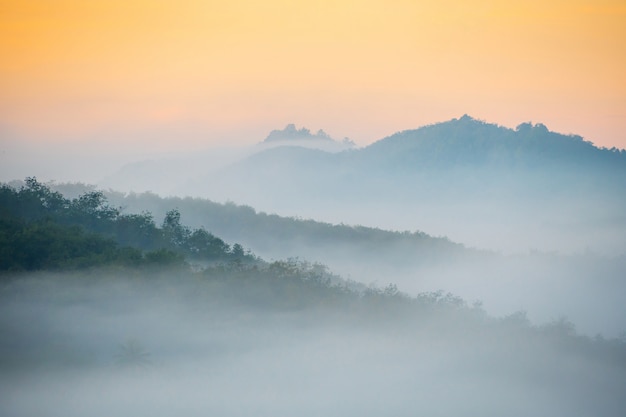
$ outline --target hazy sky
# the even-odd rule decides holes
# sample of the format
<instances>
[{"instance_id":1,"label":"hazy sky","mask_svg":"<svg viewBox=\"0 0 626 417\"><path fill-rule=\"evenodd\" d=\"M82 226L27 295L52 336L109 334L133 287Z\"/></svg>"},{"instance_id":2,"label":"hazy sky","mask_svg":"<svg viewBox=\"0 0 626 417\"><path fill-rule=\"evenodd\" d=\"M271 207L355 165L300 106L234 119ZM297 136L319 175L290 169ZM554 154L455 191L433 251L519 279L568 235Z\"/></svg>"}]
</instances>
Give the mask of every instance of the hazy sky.
<instances>
[{"instance_id":1,"label":"hazy sky","mask_svg":"<svg viewBox=\"0 0 626 417\"><path fill-rule=\"evenodd\" d=\"M395 132L468 114L487 121L513 127L524 121L544 122L551 130L579 134L598 145L626 147L626 4L623 0L308 0L219 0L0 0L0 134L5 138L34 138L51 141L130 140L156 142L165 147L194 146L224 141L259 142L270 130L292 123L315 130L322 128L337 139L346 136L363 145Z\"/></svg>"}]
</instances>

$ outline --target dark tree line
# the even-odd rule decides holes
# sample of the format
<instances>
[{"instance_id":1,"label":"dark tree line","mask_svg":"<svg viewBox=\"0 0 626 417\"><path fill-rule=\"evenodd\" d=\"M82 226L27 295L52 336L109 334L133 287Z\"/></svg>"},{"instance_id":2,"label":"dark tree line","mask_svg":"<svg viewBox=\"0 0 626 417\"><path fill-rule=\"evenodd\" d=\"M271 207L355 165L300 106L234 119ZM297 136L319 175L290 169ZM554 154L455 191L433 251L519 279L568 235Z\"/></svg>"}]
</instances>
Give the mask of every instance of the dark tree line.
<instances>
[{"instance_id":1,"label":"dark tree line","mask_svg":"<svg viewBox=\"0 0 626 417\"><path fill-rule=\"evenodd\" d=\"M161 227L157 226L152 215L146 211L140 214L123 214L120 209L111 206L101 191L90 191L70 200L33 178L27 178L24 185L18 189L5 185L0 186L0 270L27 270L72 268L117 263L128 265L161 264L179 264L185 260L205 262L253 262L257 259L237 244L231 246L201 227L193 230L181 224L179 210L170 210L166 215Z\"/></svg>"}]
</instances>

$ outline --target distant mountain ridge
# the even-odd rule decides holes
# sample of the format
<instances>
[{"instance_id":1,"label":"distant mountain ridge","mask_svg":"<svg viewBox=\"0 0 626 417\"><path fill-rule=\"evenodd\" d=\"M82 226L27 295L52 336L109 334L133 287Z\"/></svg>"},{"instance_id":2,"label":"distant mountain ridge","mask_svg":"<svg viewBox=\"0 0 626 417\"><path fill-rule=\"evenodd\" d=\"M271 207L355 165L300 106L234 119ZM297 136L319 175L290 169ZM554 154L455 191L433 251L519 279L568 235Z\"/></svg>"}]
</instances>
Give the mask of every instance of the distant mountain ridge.
<instances>
[{"instance_id":1,"label":"distant mountain ridge","mask_svg":"<svg viewBox=\"0 0 626 417\"><path fill-rule=\"evenodd\" d=\"M488 123L465 115L459 118L396 133L362 148L343 149L323 131L313 134L307 129L289 125L284 129L271 132L265 141L226 158L208 153L174 161L163 160L123 170L98 185L126 191L154 191L164 195L191 196L248 205L265 212L316 219L324 222L358 224L392 230L422 230L432 235L444 236L473 247L492 249L508 246L513 251L529 249L581 251L588 248L615 253L626 253L626 150L598 148L579 136L552 132L542 124L522 123L514 129Z\"/></svg>"},{"instance_id":2,"label":"distant mountain ridge","mask_svg":"<svg viewBox=\"0 0 626 417\"><path fill-rule=\"evenodd\" d=\"M227 175L233 174L237 182L248 183L248 176L263 178L274 172L279 180L285 176L298 179L299 171L317 171L316 176L332 176L335 184L344 177L373 176L379 181L391 175L420 175L423 179L437 172L449 176L451 172L470 169L473 176L481 170L496 168L504 172L535 172L536 168L567 168L570 174L577 170L583 178L591 167L593 176L609 174L614 182L626 177L626 150L599 148L577 135L565 135L549 131L543 124L523 123L512 129L484 122L465 115L460 118L395 133L359 149L347 138L340 142L321 130L314 134L308 129L289 124L284 129L271 131L266 138L255 146L239 151L219 151L196 153L190 156L139 162L127 165L101 182L101 186L124 190L145 191L152 190L165 194L194 195L217 199L222 198L221 193L212 195L213 183L229 182ZM224 199L232 199L246 203L235 196L224 195ZM322 164L324 172L314 165Z\"/></svg>"},{"instance_id":3,"label":"distant mountain ridge","mask_svg":"<svg viewBox=\"0 0 626 417\"><path fill-rule=\"evenodd\" d=\"M333 189L347 179L353 180L350 189L366 187L372 182L397 182L411 178L412 184L425 182L466 181L469 177L487 184L500 181L506 176L514 183L544 176L546 186L553 180L562 182L596 179L603 183L614 181L626 186L626 150L598 148L577 135L565 135L549 131L543 124L524 123L513 129L483 122L465 115L459 119L396 133L363 148L334 154L317 149L281 149L271 148L255 154L224 169L222 175L212 177L213 181L223 183L223 178L232 178L237 184L254 182L263 189L265 183L286 185L285 180L297 187L312 187L311 181L321 186L324 178L329 182L323 186ZM308 135L308 129L294 130Z\"/></svg>"},{"instance_id":4,"label":"distant mountain ridge","mask_svg":"<svg viewBox=\"0 0 626 417\"><path fill-rule=\"evenodd\" d=\"M288 140L306 139L323 140L334 140L325 132L321 128L316 134L312 134L310 130L306 128L297 129L295 124L289 124L282 130L272 130L263 142L281 141Z\"/></svg>"},{"instance_id":5,"label":"distant mountain ridge","mask_svg":"<svg viewBox=\"0 0 626 417\"><path fill-rule=\"evenodd\" d=\"M334 139L323 130L321 129L314 134L308 129L304 127L299 129L293 124L288 124L283 130L272 130L266 138L261 143L262 146L297 146L323 150L329 152L336 152L354 148L357 145L347 137L340 141Z\"/></svg>"},{"instance_id":6,"label":"distant mountain ridge","mask_svg":"<svg viewBox=\"0 0 626 417\"><path fill-rule=\"evenodd\" d=\"M517 248L538 246L545 251L563 245L548 242L564 239L571 249L615 247L618 253L626 252L626 150L598 148L578 135L565 135L550 131L542 124L521 123L515 130L464 116L460 118L394 134L365 147L336 153L293 146L265 149L210 175L194 179L183 189L183 193L212 199L250 205L262 211L301 216L337 223L344 221L395 230L423 230L431 234L447 236L456 241L484 248L498 248L503 240L497 230L488 226L495 217L509 233L508 244ZM535 238L548 232L552 237Z\"/></svg>"},{"instance_id":7,"label":"distant mountain ridge","mask_svg":"<svg viewBox=\"0 0 626 417\"><path fill-rule=\"evenodd\" d=\"M534 166L544 163L550 164L561 163L571 164L590 163L608 164L626 170L626 150L598 148L578 135L565 135L549 131L544 124L523 123L512 129L484 122L465 115L460 118L411 130L399 132L378 141L363 149L362 153L369 159L375 154L379 159L382 154L396 167L400 163L413 163L413 167L426 165L432 167L439 165L444 168L454 165L482 165L486 164L516 167Z\"/></svg>"}]
</instances>

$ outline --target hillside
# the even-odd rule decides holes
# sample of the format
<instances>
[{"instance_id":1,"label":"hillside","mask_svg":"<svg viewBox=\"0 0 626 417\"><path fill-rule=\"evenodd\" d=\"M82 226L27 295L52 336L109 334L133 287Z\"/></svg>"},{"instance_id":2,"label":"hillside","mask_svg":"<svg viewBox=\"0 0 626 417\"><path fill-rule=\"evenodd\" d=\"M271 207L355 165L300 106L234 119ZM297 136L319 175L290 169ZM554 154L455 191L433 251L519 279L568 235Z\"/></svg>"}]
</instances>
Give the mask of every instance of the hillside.
<instances>
[{"instance_id":1,"label":"hillside","mask_svg":"<svg viewBox=\"0 0 626 417\"><path fill-rule=\"evenodd\" d=\"M576 168L586 170L593 169L620 170L626 173L626 151L614 149L610 150L598 148L578 135L565 135L549 131L544 124L523 123L511 129L477 120L466 115L461 118L412 130L400 132L378 141L362 150L362 159L383 160L392 162L387 168L395 167L420 170L432 168L447 169L454 167L468 167L481 168L498 167L502 169L521 170L536 168Z\"/></svg>"},{"instance_id":2,"label":"hillside","mask_svg":"<svg viewBox=\"0 0 626 417\"><path fill-rule=\"evenodd\" d=\"M330 260L333 255L355 260L371 259L375 257L377 262L383 261L393 263L410 259L416 264L440 261L443 258L454 258L473 255L478 257L481 252L468 249L443 237L434 237L421 232L397 232L356 225L335 224L294 217L285 217L258 211L249 206L240 206L233 203L217 203L206 199L173 197L163 198L153 194L122 194L109 191L108 198L113 204L123 207L130 212L140 212L145 209L159 216L164 215L167 207L177 207L184 213L185 221L192 227L203 227L231 241L241 242L245 246L268 258L277 258L281 256L305 256L314 259L322 255L325 262Z\"/></svg>"},{"instance_id":3,"label":"hillside","mask_svg":"<svg viewBox=\"0 0 626 417\"><path fill-rule=\"evenodd\" d=\"M327 196L346 193L366 201L369 191L381 191L391 185L394 192L402 185L410 197L425 192L428 199L437 198L435 191L456 192L463 186L468 188L462 196L485 192L490 189L511 187L530 196L538 196L544 191L570 192L573 187L587 191L607 190L613 187L626 187L626 151L601 149L575 135L565 135L549 131L543 124L523 123L514 130L476 120L464 115L459 119L394 134L363 148L337 154L302 148L277 148L255 154L223 170L221 175L206 178L208 194L214 187L221 192L231 187L233 191L227 198L252 190L271 193L274 183L288 188L277 188L277 192L293 192L304 191ZM434 183L443 190L429 189ZM380 198L378 193L369 197Z\"/></svg>"},{"instance_id":4,"label":"hillside","mask_svg":"<svg viewBox=\"0 0 626 417\"><path fill-rule=\"evenodd\" d=\"M436 204L443 201L468 203L473 200L524 200L558 196L571 196L581 191L622 204L624 193L616 192L626 190L626 150L598 148L578 135L565 135L549 131L543 124L521 123L515 130L477 120L466 115L458 119L393 134L364 148L330 152L304 145L307 141L336 142L322 131L315 134L291 125L282 130L275 130L259 145L245 149L221 149L161 160L146 161L130 165L104 180L100 185L123 191L154 191L164 195L197 196L219 201L229 200L267 210L310 217L305 206L316 201L362 204L381 200L394 203L419 201ZM407 226L398 229L415 229Z\"/></svg>"},{"instance_id":5,"label":"hillside","mask_svg":"<svg viewBox=\"0 0 626 417\"><path fill-rule=\"evenodd\" d=\"M603 333L617 336L626 327L622 295L625 284L622 278L626 263L626 256L604 256L588 251L571 255L548 252L532 251L512 256L472 249L444 238L431 236L421 232L397 232L368 227L329 223L265 213L248 206L218 203L199 198L161 197L152 193L130 194L108 191L106 195L111 205L121 208L122 213L138 215L149 211L159 220L174 208L179 211L184 227L204 229L228 242L236 242L268 261L292 258L325 264L335 273L365 285L394 283L401 290L413 295L441 290L453 292L468 300L481 300L489 313L499 315L509 314L517 309L526 309L534 322L544 322L565 315L587 334ZM55 187L69 195L80 195L87 187L76 184L64 184Z\"/></svg>"},{"instance_id":6,"label":"hillside","mask_svg":"<svg viewBox=\"0 0 626 417\"><path fill-rule=\"evenodd\" d=\"M238 242L265 258L303 257L326 262L342 258L345 263L359 263L370 259L373 263L408 264L412 267L436 264L444 260L491 257L490 253L471 249L442 237L431 236L421 231L393 231L357 225L336 224L295 217L286 217L259 211L249 206L215 202L204 198L184 197L162 197L153 193L125 193L109 190L103 192L109 204L128 214L137 215L147 212L156 218L164 218L173 207L181 213L185 226L193 228L204 228L229 241ZM49 185L52 189L70 197L89 192L97 192L94 186L67 183Z\"/></svg>"},{"instance_id":7,"label":"hillside","mask_svg":"<svg viewBox=\"0 0 626 417\"><path fill-rule=\"evenodd\" d=\"M187 416L203 416L208 410L217 415L316 415L341 416L391 412L405 417L421 412L454 416L546 415L562 417L596 415L620 417L625 405L623 387L626 382L626 344L623 340L579 336L568 321L556 320L543 326L532 325L522 312L500 318L489 317L477 306L469 306L457 297L438 293L409 297L390 287L357 293L318 279L318 273L301 274L288 264L263 269L189 271L173 269L96 271L23 275L0 287L0 357L0 410L3 415L26 415L103 416L110 413L166 416L183 410ZM465 401L420 401L450 395Z\"/></svg>"},{"instance_id":8,"label":"hillside","mask_svg":"<svg viewBox=\"0 0 626 417\"><path fill-rule=\"evenodd\" d=\"M114 206L102 192L76 184L66 185L68 197L29 177L21 187L0 186L0 334L0 412L4 415L61 415L77 416L130 411L144 415L167 415L184 409L187 415L252 415L261 410L272 415L326 415L367 414L376 408L376 414L413 415L417 409L429 414L462 415L508 415L514 402L515 415L620 416L624 408L623 386L626 380L626 343L622 337L580 334L575 323L563 317L537 321L522 310L495 315L477 300L470 302L445 290L404 293L394 282L400 275L380 275L389 285L365 285L343 279L320 264L296 260L262 261L237 244L229 245L202 227L195 229L181 222L195 211L236 233L278 238L292 242L299 235L327 250L334 241L353 247L369 268L377 262L402 262L401 258L385 258L389 246L411 258L434 258L441 264L458 262L460 253L475 261L480 253L421 233L397 233L361 227L338 226L256 213L253 209L193 199L163 199L154 195L110 195L143 205L140 215ZM622 326L623 293L614 276L602 276L613 265L576 264L593 269L592 281L569 275L566 281L553 276L548 287L537 288L533 267L524 259L523 279L511 280L510 269L489 278L505 289L480 292L512 307L511 298L530 290L533 301L558 310L577 301L588 308L581 316L592 321L599 304L609 308L617 325ZM166 211L160 227L145 206L175 203L177 207ZM416 395L434 399L442 393L465 399L461 402L416 402ZM459 263L466 285L476 288L482 283L465 268L472 263ZM592 324L593 331L603 331L601 321ZM425 274L414 275L415 281L424 283ZM534 312L542 307L527 305Z\"/></svg>"},{"instance_id":9,"label":"hillside","mask_svg":"<svg viewBox=\"0 0 626 417\"><path fill-rule=\"evenodd\" d=\"M23 186L16 188L6 185L0 185L0 274L39 270L61 270L112 265L135 266L166 266L182 264L184 260L206 264L223 263L258 263L258 258L246 253L240 244L229 245L203 228L191 229L181 224L178 210L168 210L165 214L161 228L157 226L151 213L144 211L140 214L123 214L116 208L109 205L103 193L99 191L88 191L75 198L69 199L33 178L27 178Z\"/></svg>"},{"instance_id":10,"label":"hillside","mask_svg":"<svg viewBox=\"0 0 626 417\"><path fill-rule=\"evenodd\" d=\"M533 248L574 252L587 248L604 253L621 254L626 250L626 152L599 148L577 136L551 132L544 125L525 123L513 130L465 117L395 134L367 147L333 154L304 148L276 148L255 154L209 176L200 177L179 188L179 193L249 205L264 211L316 219L334 223L344 222L398 230L422 230L430 234L443 235L467 245L496 250L521 251ZM494 226L501 228L510 238L503 242Z\"/></svg>"}]
</instances>

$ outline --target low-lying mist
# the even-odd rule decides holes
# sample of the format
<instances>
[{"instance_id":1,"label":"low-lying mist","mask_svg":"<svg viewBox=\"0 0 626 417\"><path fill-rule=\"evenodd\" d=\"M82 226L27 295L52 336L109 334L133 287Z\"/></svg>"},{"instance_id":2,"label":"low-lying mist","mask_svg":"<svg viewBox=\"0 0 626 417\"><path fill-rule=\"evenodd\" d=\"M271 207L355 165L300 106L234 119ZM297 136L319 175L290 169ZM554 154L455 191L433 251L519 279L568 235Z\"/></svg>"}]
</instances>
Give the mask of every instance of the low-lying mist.
<instances>
[{"instance_id":1,"label":"low-lying mist","mask_svg":"<svg viewBox=\"0 0 626 417\"><path fill-rule=\"evenodd\" d=\"M621 416L626 406L626 347L623 341L577 336L567 322L556 322L540 327L532 326L521 312L498 320L454 297L429 293L412 299L390 287L355 292L344 286L331 286L310 279L303 281L287 272L268 274L261 270L230 270L193 273L185 270L149 271L114 269L105 271L23 275L4 280L0 292L0 376L0 414L8 416L93 416L126 415L146 416L265 415L339 416L366 415L518 416L539 415L562 416Z\"/></svg>"},{"instance_id":2,"label":"low-lying mist","mask_svg":"<svg viewBox=\"0 0 626 417\"><path fill-rule=\"evenodd\" d=\"M624 271L626 267L625 152L598 148L578 137L550 132L542 125L521 124L514 131L465 117L445 123L396 134L366 148L334 153L294 146L220 154L172 157L128 165L99 183L122 190L81 194L95 188L81 184L54 184L71 202L29 177L20 192L4 187L3 224L6 267L0 278L0 416L187 415L303 415L622 416L626 407L626 319ZM101 244L101 252L84 250L88 243ZM64 271L74 268L75 272L15 272L40 269Z\"/></svg>"},{"instance_id":3,"label":"low-lying mist","mask_svg":"<svg viewBox=\"0 0 626 417\"><path fill-rule=\"evenodd\" d=\"M623 300L626 287L622 272L626 269L626 257L588 251L568 252L529 250L513 254L479 250L452 241L418 232L393 232L380 229L278 216L258 211L251 207L217 203L197 198L162 198L154 194L126 194L108 192L110 203L132 213L151 212L160 220L172 206L180 209L182 222L192 227L203 227L228 241L240 243L265 260L296 258L322 263L343 277L368 285L372 283L383 286L392 283L411 295L440 290L454 293L468 300L480 300L490 314L501 316L523 309L535 324L546 323L561 317L571 320L579 331L592 336L599 334L616 338L626 330L626 311ZM483 233L490 233L503 242L521 238L509 229L501 229L498 224L483 225ZM578 246L590 236L585 230L573 228L566 233L577 234ZM355 216L375 215L366 208L354 212ZM546 238L545 234L532 235L539 246ZM478 227L469 215L465 218L472 228ZM614 227L610 233L619 234L620 227ZM600 241L607 242L606 237L596 236ZM561 235L553 244L565 238ZM527 229L529 239L533 233Z\"/></svg>"}]
</instances>

